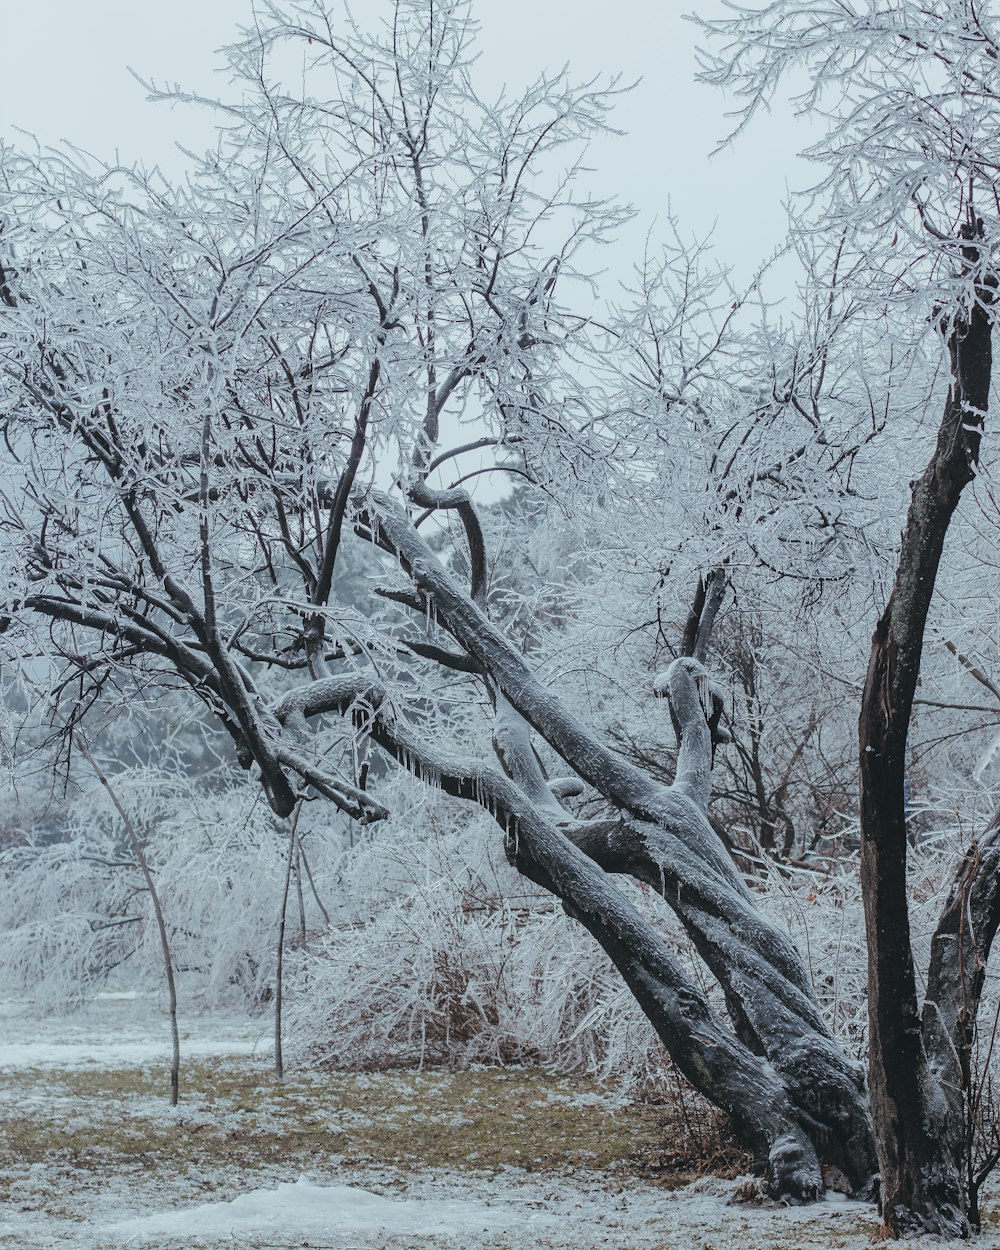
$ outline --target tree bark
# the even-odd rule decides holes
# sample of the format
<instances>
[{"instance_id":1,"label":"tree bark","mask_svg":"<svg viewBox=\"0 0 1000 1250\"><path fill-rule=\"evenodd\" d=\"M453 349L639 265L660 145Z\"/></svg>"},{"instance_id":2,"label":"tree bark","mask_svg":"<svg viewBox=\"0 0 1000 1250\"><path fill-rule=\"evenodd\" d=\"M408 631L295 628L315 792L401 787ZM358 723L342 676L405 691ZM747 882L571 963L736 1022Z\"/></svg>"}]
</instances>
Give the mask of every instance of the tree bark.
<instances>
[{"instance_id":1,"label":"tree bark","mask_svg":"<svg viewBox=\"0 0 1000 1250\"><path fill-rule=\"evenodd\" d=\"M996 812L983 836L966 853L954 874L946 903L933 937L922 1020L923 1040L934 1077L939 1081L948 1105L947 1136L968 1191L968 1217L974 1228L979 1226L978 1192L990 1166L978 1173L974 1159L975 1101L980 1092L976 1089L972 1058L975 1028L988 958L1000 923L1000 811Z\"/></svg>"},{"instance_id":2,"label":"tree bark","mask_svg":"<svg viewBox=\"0 0 1000 1250\"><path fill-rule=\"evenodd\" d=\"M817 1156L839 1167L855 1193L868 1190L876 1166L862 1075L830 1038L799 953L789 939L760 913L707 817L716 706L706 672L695 659L677 660L669 676L672 710L680 735L677 781L669 788L611 752L542 685L477 605L454 583L417 534L402 509L385 495L374 495L378 516L368 530L403 563L421 595L434 605L437 620L477 662L496 695L498 752L508 771L547 815L555 801L530 774L531 744L516 745L517 725L533 727L563 759L617 810L617 820L578 828L568 818L560 822L567 836L606 871L628 873L659 889L721 985L739 1042L777 1071ZM624 956L613 951L606 947L626 977ZM597 921L584 921L602 944Z\"/></svg>"},{"instance_id":3,"label":"tree bark","mask_svg":"<svg viewBox=\"0 0 1000 1250\"><path fill-rule=\"evenodd\" d=\"M986 305L992 301L993 286L985 287L967 318L947 328L952 378L933 456L913 488L894 585L874 635L859 723L861 798L861 872L869 955L869 1069L871 1107L880 1165L883 1219L892 1235L924 1232L967 1235L966 1196L959 1165L960 1144L941 1081L929 1061L919 1012L910 937L906 884L905 750L927 616L948 526L962 492L975 475L992 370L991 317ZM979 225L966 227L965 263L974 272L979 260Z\"/></svg>"}]
</instances>

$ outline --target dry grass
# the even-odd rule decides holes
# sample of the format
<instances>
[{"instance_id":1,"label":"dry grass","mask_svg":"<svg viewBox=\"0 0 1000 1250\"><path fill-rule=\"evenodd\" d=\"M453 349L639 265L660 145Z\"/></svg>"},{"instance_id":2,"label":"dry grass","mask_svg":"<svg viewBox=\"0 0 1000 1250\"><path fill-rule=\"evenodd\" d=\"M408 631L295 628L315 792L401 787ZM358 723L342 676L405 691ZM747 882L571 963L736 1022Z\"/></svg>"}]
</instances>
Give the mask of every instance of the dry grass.
<instances>
[{"instance_id":1,"label":"dry grass","mask_svg":"<svg viewBox=\"0 0 1000 1250\"><path fill-rule=\"evenodd\" d=\"M453 1190L464 1172L470 1193L488 1193L528 1184L537 1203L564 1202L567 1224L539 1226L530 1243L535 1250L604 1244L662 1250L719 1250L766 1244L780 1250L858 1250L879 1245L875 1212L822 1207L785 1215L766 1202L762 1207L710 1207L701 1224L692 1224L670 1192L710 1170L731 1176L746 1170L747 1161L701 1120L701 1139L679 1116L677 1104L662 1107L627 1104L596 1082L527 1069L361 1074L298 1072L280 1084L266 1068L246 1059L186 1064L180 1107L168 1108L166 1070L154 1066L23 1071L0 1076L0 1208L19 1220L20 1233L0 1232L0 1250L43 1250L96 1245L90 1230L107 1225L110 1210L161 1210L224 1198L306 1174L321 1182L370 1186L383 1193L408 1192L415 1178L439 1173ZM350 1238L310 1242L268 1234L226 1243L247 1248L350 1244ZM141 1244L157 1250L200 1250L199 1238L165 1238ZM641 1211L657 1192L662 1197L654 1224L627 1215L635 1194ZM363 1242L390 1250L412 1250L414 1242L394 1233ZM612 1223L569 1225L574 1201ZM419 1245L452 1249L459 1243L445 1232L422 1234ZM981 1246L993 1246L997 1227L992 1210ZM634 1229L634 1241L615 1220L618 1209ZM527 1246L523 1229L509 1240L512 1250ZM681 1241L672 1221L687 1218ZM490 1242L492 1250L508 1245L502 1236Z\"/></svg>"},{"instance_id":2,"label":"dry grass","mask_svg":"<svg viewBox=\"0 0 1000 1250\"><path fill-rule=\"evenodd\" d=\"M528 1069L376 1074L297 1073L281 1084L268 1071L247 1061L188 1063L183 1070L181 1106L168 1108L166 1072L155 1067L30 1071L0 1076L0 1202L70 1220L87 1206L77 1199L109 1178L145 1189L182 1182L196 1194L228 1189L237 1174L243 1187L300 1174L376 1168L403 1184L407 1175L437 1169L490 1174L514 1167L530 1174L556 1176L585 1170L622 1183L640 1178L673 1189L705 1169L693 1156L699 1146L669 1108L619 1104L612 1092L585 1078L566 1078ZM737 1172L747 1163L712 1130L708 1134L715 1165Z\"/></svg>"}]
</instances>

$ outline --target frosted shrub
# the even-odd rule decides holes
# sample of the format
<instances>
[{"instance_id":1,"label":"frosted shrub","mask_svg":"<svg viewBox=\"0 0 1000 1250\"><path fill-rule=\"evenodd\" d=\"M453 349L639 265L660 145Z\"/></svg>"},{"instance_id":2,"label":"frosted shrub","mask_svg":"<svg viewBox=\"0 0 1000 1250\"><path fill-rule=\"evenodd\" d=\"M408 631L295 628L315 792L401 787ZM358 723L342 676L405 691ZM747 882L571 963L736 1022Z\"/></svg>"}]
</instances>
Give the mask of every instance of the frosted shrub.
<instances>
[{"instance_id":1,"label":"frosted shrub","mask_svg":"<svg viewBox=\"0 0 1000 1250\"><path fill-rule=\"evenodd\" d=\"M679 1082L661 1045L613 966L584 930L505 864L496 827L471 816L447 835L437 832L432 800L410 813L408 824L393 820L343 859L339 872L340 909L329 932L296 964L287 1011L287 1051L300 1062L318 1062L341 1068L379 1068L428 1064L540 1063L558 1070L584 1071L619 1081L626 1090L648 1097L673 1097ZM850 1055L864 1062L867 1042L866 957L862 903L855 858L840 853L810 869L761 860L762 874L754 883L764 912L788 931L804 953L826 1018ZM952 862L971 834L945 809L923 815L924 832L910 856L915 902L912 918L916 959L924 963ZM629 889L705 985L699 961L652 890ZM988 983L982 1018L985 1057L996 996ZM451 810L442 825L455 828Z\"/></svg>"},{"instance_id":2,"label":"frosted shrub","mask_svg":"<svg viewBox=\"0 0 1000 1250\"><path fill-rule=\"evenodd\" d=\"M537 891L505 863L495 827L473 817L454 833L416 839L395 820L344 860L339 896L347 902L325 939L297 964L286 1011L288 1052L302 1062L319 1062L337 1067L378 1068L432 1064L530 1063L615 1077L632 1088L663 1082L669 1063L656 1036L610 962L582 927L570 921L551 897Z\"/></svg>"},{"instance_id":3,"label":"frosted shrub","mask_svg":"<svg viewBox=\"0 0 1000 1250\"><path fill-rule=\"evenodd\" d=\"M58 1010L81 1005L137 949L132 888L119 874L110 873L84 845L75 842L46 847L16 847L0 853L0 992L7 994L30 994L41 1007Z\"/></svg>"},{"instance_id":4,"label":"frosted shrub","mask_svg":"<svg viewBox=\"0 0 1000 1250\"><path fill-rule=\"evenodd\" d=\"M146 840L146 852L162 903L183 1005L243 1004L254 1010L272 997L278 912L289 840L262 803L244 789L196 793L154 771L136 768L115 776L116 790ZM150 900L113 808L96 790L74 804L70 840L49 845L18 844L0 852L0 993L30 996L41 1009L60 1010L80 1005L106 986L154 991L163 985L163 962ZM325 853L335 860L340 847L336 839L315 839L318 872ZM303 921L315 929L319 912L310 892L303 893Z\"/></svg>"}]
</instances>

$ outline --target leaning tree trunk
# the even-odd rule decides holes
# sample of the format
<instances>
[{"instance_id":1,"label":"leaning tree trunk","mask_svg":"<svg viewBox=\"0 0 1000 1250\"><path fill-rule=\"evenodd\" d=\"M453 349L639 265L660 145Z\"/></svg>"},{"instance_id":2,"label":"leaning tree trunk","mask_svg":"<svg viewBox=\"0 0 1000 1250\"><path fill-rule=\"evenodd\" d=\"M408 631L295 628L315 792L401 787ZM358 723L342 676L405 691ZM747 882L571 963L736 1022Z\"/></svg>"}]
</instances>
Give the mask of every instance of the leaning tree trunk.
<instances>
[{"instance_id":1,"label":"leaning tree trunk","mask_svg":"<svg viewBox=\"0 0 1000 1250\"><path fill-rule=\"evenodd\" d=\"M421 779L451 795L476 802L491 814L506 833L508 855L526 875L559 897L569 915L583 923L611 958L682 1073L707 1099L729 1115L740 1143L766 1161L769 1186L776 1196L797 1200L816 1198L823 1184L816 1139L818 1126L790 1093L787 1080L777 1067L734 1034L656 930L592 858L574 843L572 826L580 825L557 802L537 765L523 720L498 694L497 752L512 777L505 777L478 759L465 759L443 750L399 716L392 698L371 673L355 673L320 680L284 696L273 708L277 724L292 734L303 733L307 719L333 711L355 716L362 708L366 732L381 747Z\"/></svg>"},{"instance_id":2,"label":"leaning tree trunk","mask_svg":"<svg viewBox=\"0 0 1000 1250\"><path fill-rule=\"evenodd\" d=\"M911 947L906 886L905 749L928 612L947 529L962 492L975 475L991 377L992 283L977 291L977 301L967 319L948 328L952 380L932 458L913 488L893 589L875 632L860 714L861 870L869 954L870 1096L880 1166L883 1219L894 1236L921 1231L961 1236L969 1232L961 1162L964 1133L961 1115L956 1117L935 1068L937 1056L929 1055L919 1012ZM970 242L964 256L970 272L979 264L979 248ZM966 238L979 238L979 225L967 227Z\"/></svg>"},{"instance_id":3,"label":"leaning tree trunk","mask_svg":"<svg viewBox=\"0 0 1000 1250\"><path fill-rule=\"evenodd\" d=\"M565 836L606 872L627 874L654 887L671 907L722 990L736 1035L748 1052L765 1060L766 1088L773 1092L772 1073L780 1078L784 1104L790 1104L799 1130L795 1139L772 1140L767 1152L771 1188L784 1195L800 1198L818 1195L823 1186L820 1163L836 1166L854 1193L869 1192L876 1164L860 1069L846 1058L830 1037L796 947L759 910L712 830L706 811L711 765L711 703L703 704L697 689L707 687L707 675L696 661L682 660L674 663L665 680L680 742L676 783L662 794L659 820L638 819L624 811L616 819L581 822L558 817L540 774L523 719L499 696L495 746L505 769L540 811L549 811ZM720 1099L721 1083L710 1086L698 1066L690 1070L690 1038L678 1032L676 1018L664 1011L663 997L645 992L660 976L649 962L651 947L624 941L616 911L582 909L539 875L524 844L517 845L514 860L524 873L562 896L569 912L583 923L616 964L681 1070L710 1101L728 1111L744 1144L760 1153L761 1135L747 1133L747 1113ZM733 1053L723 1059L739 1086L747 1061ZM744 1091L752 1107L757 1095ZM727 1055L712 1045L718 1060Z\"/></svg>"},{"instance_id":4,"label":"leaning tree trunk","mask_svg":"<svg viewBox=\"0 0 1000 1250\"><path fill-rule=\"evenodd\" d=\"M821 1189L820 1161L836 1164L855 1193L868 1188L876 1165L861 1071L838 1049L825 1026L800 955L787 936L761 914L707 817L715 713L706 671L694 659L675 662L665 682L680 739L676 784L667 788L609 750L541 685L471 597L459 590L393 500L377 493L371 499L378 513L369 530L409 573L423 601L433 605L437 620L463 648L497 697L497 750L507 772L540 814L548 810L565 836L606 872L625 872L655 886L673 909L722 988L741 1049L760 1058L779 1079L799 1129L794 1149L785 1133L768 1147L775 1190L800 1198ZM747 1122L715 1080L706 1081L703 1066L680 1061L687 1040L670 1041L671 1027L641 985L658 981L645 958L622 942L614 905L603 914L556 889L572 913L582 920L615 961L680 1065L708 1098L730 1112L739 1131ZM537 731L571 768L609 802L615 813L611 820L586 823L573 820L547 793L527 738L528 726ZM534 855L521 853L517 861L528 875L557 883L558 874L533 868ZM760 1151L761 1134L745 1133L746 1144ZM713 1046L706 1041L706 1054L724 1055Z\"/></svg>"}]
</instances>

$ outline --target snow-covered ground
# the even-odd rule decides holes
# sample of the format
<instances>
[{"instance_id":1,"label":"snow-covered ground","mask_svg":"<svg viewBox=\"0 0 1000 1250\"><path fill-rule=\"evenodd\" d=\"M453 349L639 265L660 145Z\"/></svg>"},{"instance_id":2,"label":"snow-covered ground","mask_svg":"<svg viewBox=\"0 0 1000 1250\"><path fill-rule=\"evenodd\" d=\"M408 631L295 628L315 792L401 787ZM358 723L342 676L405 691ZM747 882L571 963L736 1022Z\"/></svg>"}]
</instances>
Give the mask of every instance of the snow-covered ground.
<instances>
[{"instance_id":1,"label":"snow-covered ground","mask_svg":"<svg viewBox=\"0 0 1000 1250\"><path fill-rule=\"evenodd\" d=\"M414 1178L404 1194L376 1192L356 1185L321 1183L304 1177L265 1188L250 1188L230 1199L205 1203L179 1200L140 1212L120 1188L109 1189L82 1226L77 1221L12 1213L0 1244L26 1250L192 1250L196 1247L234 1247L273 1250L309 1247L325 1250L417 1250L426 1246L451 1250L579 1250L761 1250L765 1248L867 1250L878 1240L877 1220L869 1206L840 1200L797 1209L734 1204L740 1183L705 1180L682 1191L666 1192L646 1186L606 1189L596 1177L540 1183L512 1174L502 1181L446 1173Z\"/></svg>"},{"instance_id":2,"label":"snow-covered ground","mask_svg":"<svg viewBox=\"0 0 1000 1250\"><path fill-rule=\"evenodd\" d=\"M580 1247L584 1246L728 1248L790 1244L801 1245L805 1229L814 1226L820 1235L867 1223L866 1212L852 1209L856 1204L842 1203L820 1213L749 1212L725 1205L726 1189L677 1195L638 1191L609 1195L591 1187L536 1186L512 1181L510 1189L498 1194L470 1184L467 1179L436 1177L436 1190L460 1195L448 1197L390 1197L349 1186L320 1186L305 1180L243 1195L232 1201L131 1219L100 1231L98 1243L112 1246L189 1245L193 1239L250 1246L315 1246ZM871 1244L865 1236L857 1244Z\"/></svg>"},{"instance_id":3,"label":"snow-covered ground","mask_svg":"<svg viewBox=\"0 0 1000 1250\"><path fill-rule=\"evenodd\" d=\"M109 1152L107 1166L77 1168L56 1140L51 1153L4 1176L0 1237L1 1250L194 1250L199 1247L281 1250L293 1247L338 1250L445 1248L464 1250L586 1250L592 1246L613 1250L821 1250L868 1250L878 1242L878 1221L871 1206L836 1199L800 1209L742 1200L751 1188L746 1181L707 1178L675 1191L590 1171L555 1175L510 1168L481 1175L467 1171L362 1166L324 1155L302 1174L274 1164L254 1170L234 1165L204 1177L194 1168L166 1183L141 1152L126 1166ZM0 1117L29 1107L45 1113L46 1093L64 1071L99 1073L162 1061L170 1053L165 1021L154 1005L104 999L73 1018L38 1020L21 1004L0 1008L0 1073L6 1074ZM184 1055L249 1064L267 1054L266 1022L217 1017L197 1019L184 1029ZM146 1094L120 1111L168 1123L198 1115L210 1128L211 1108L172 1110ZM66 1133L89 1113L82 1104L66 1112ZM984 1250L1000 1245L995 1231L977 1240ZM53 1093L48 1112L65 1104Z\"/></svg>"},{"instance_id":4,"label":"snow-covered ground","mask_svg":"<svg viewBox=\"0 0 1000 1250\"><path fill-rule=\"evenodd\" d=\"M65 1017L36 1016L29 1001L0 1001L0 1072L49 1067L67 1068L141 1065L168 1059L172 1049L167 1019L159 1009L157 996L110 992L98 995L86 1009ZM183 1056L192 1059L216 1056L265 1055L273 1050L273 1038L260 1023L236 1014L196 1018L190 1026L186 1023L181 1026Z\"/></svg>"}]
</instances>

